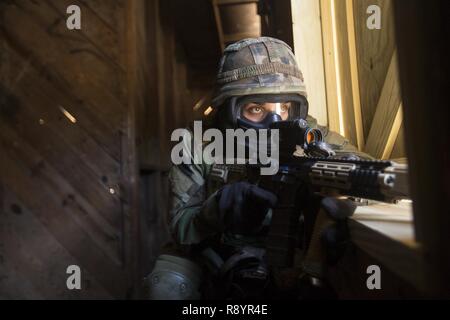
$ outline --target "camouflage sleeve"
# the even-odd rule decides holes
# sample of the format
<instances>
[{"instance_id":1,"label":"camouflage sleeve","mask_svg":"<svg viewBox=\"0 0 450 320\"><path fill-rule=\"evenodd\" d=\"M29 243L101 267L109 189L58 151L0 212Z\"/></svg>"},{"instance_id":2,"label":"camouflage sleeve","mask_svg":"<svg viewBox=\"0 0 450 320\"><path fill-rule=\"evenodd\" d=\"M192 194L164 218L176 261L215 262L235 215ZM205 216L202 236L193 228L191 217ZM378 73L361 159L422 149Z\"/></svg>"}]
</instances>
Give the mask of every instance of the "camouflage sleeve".
<instances>
[{"instance_id":1,"label":"camouflage sleeve","mask_svg":"<svg viewBox=\"0 0 450 320\"><path fill-rule=\"evenodd\" d=\"M206 197L206 179L210 170L210 166L203 164L180 164L172 167L169 173L169 182L171 198L171 203L169 215L170 230L176 243L180 245L188 245L197 244L208 238L217 234L221 229L220 220L218 214L217 203L213 194L208 200Z\"/></svg>"},{"instance_id":2,"label":"camouflage sleeve","mask_svg":"<svg viewBox=\"0 0 450 320\"><path fill-rule=\"evenodd\" d=\"M327 127L318 125L317 120L312 117L308 116L307 120L310 127L317 128L321 130L324 136L324 140L331 145L332 149L336 152L336 155L350 153L354 154L358 156L363 159L374 159L370 155L360 151L354 146L350 143L348 139L337 133L328 129Z\"/></svg>"}]
</instances>

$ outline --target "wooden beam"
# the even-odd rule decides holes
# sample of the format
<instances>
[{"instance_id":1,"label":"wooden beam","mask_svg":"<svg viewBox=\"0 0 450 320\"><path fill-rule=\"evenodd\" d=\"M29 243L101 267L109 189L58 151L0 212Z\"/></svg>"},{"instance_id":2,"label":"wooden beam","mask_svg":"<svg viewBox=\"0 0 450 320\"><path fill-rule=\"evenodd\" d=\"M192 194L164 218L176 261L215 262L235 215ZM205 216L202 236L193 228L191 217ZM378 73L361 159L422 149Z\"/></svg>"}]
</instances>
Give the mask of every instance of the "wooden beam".
<instances>
[{"instance_id":1,"label":"wooden beam","mask_svg":"<svg viewBox=\"0 0 450 320\"><path fill-rule=\"evenodd\" d=\"M390 158L394 148L394 146L397 141L401 127L403 122L403 118L402 105L399 106L401 107L399 107L393 123L392 128L387 140L381 159L388 159Z\"/></svg>"},{"instance_id":2,"label":"wooden beam","mask_svg":"<svg viewBox=\"0 0 450 320\"><path fill-rule=\"evenodd\" d=\"M401 126L395 143L394 144L393 149L389 157L389 159L394 159L397 163L400 159L401 160L405 161L406 164L407 162L406 156L407 158L405 142L404 129L404 121L402 121L402 125ZM403 111L403 105L402 107L402 113Z\"/></svg>"},{"instance_id":3,"label":"wooden beam","mask_svg":"<svg viewBox=\"0 0 450 320\"><path fill-rule=\"evenodd\" d=\"M353 83L358 70L351 66L355 59L355 53L351 54L351 50L355 50L354 45L350 45L351 40L354 36L354 30L352 18L348 16L346 1L328 0L321 0L322 28L325 68L325 75L327 91L328 122L330 129L339 133L349 139L351 143L360 147L363 145L362 131L360 117L360 108L358 107L356 113L354 106L356 101L359 105L359 100L358 93L354 93L358 86ZM353 35L349 33L349 24L353 31Z\"/></svg>"},{"instance_id":4,"label":"wooden beam","mask_svg":"<svg viewBox=\"0 0 450 320\"><path fill-rule=\"evenodd\" d=\"M354 16L354 23L356 35L357 51L357 62L362 119L365 139L367 140L380 96L382 89L396 44L395 31L392 0L353 0ZM377 5L381 10L381 21L382 25L380 30L371 30L367 28L367 8L371 5Z\"/></svg>"},{"instance_id":5,"label":"wooden beam","mask_svg":"<svg viewBox=\"0 0 450 320\"><path fill-rule=\"evenodd\" d=\"M367 206L361 206L357 208L349 223L353 243L392 271L399 277L404 279L418 289L422 291L425 286L425 279L422 272L423 265L421 257L421 247L415 240L413 222L412 205L407 202L401 202L397 205L383 203Z\"/></svg>"},{"instance_id":6,"label":"wooden beam","mask_svg":"<svg viewBox=\"0 0 450 320\"><path fill-rule=\"evenodd\" d=\"M127 75L125 79L128 84L128 107L125 116L125 128L121 140L123 158L121 167L123 188L128 191L123 196L121 206L123 217L124 241L124 259L129 284L133 290L131 294L136 298L141 297L142 281L141 232L139 200L139 167L136 145L136 111L148 107L146 97L148 81L148 70L141 67L146 65L148 44L146 37L147 26L146 15L148 2L144 0L131 0L127 2L124 17L127 23L126 48Z\"/></svg>"},{"instance_id":7,"label":"wooden beam","mask_svg":"<svg viewBox=\"0 0 450 320\"><path fill-rule=\"evenodd\" d=\"M344 130L341 126L342 120L342 112L340 112L340 105L338 91L337 70L338 66L336 62L335 41L332 13L331 6L332 0L320 0L320 10L322 22L322 31L323 51L325 75L325 82L327 103L328 123L330 130L343 134Z\"/></svg>"},{"instance_id":8,"label":"wooden beam","mask_svg":"<svg viewBox=\"0 0 450 320\"><path fill-rule=\"evenodd\" d=\"M221 51L224 51L225 47L225 43L223 30L220 12L219 7L218 0L211 0L212 5L218 34L220 46L221 46Z\"/></svg>"},{"instance_id":9,"label":"wooden beam","mask_svg":"<svg viewBox=\"0 0 450 320\"><path fill-rule=\"evenodd\" d=\"M410 0L408 1L394 1L398 53L399 59L399 70L404 108L404 125L410 172L410 188L413 201L414 216L417 239L422 244L427 288L431 297L442 299L450 299L450 215L448 203L450 196L449 182L450 178L449 160L450 156L450 127L448 123L450 112L448 105L448 83L450 83L450 62L448 58L447 41L450 22L446 13L450 11L450 2L446 0L428 1Z\"/></svg>"},{"instance_id":10,"label":"wooden beam","mask_svg":"<svg viewBox=\"0 0 450 320\"><path fill-rule=\"evenodd\" d=\"M322 42L322 31L321 22L320 3L315 0L292 0L291 4L292 10L294 49L295 54L305 79L308 94L309 108L309 114L318 120L319 124L326 126L328 125L327 108L327 98L325 81L324 62L323 58L324 54Z\"/></svg>"},{"instance_id":11,"label":"wooden beam","mask_svg":"<svg viewBox=\"0 0 450 320\"><path fill-rule=\"evenodd\" d=\"M401 122L401 117L399 113L401 102L401 96L400 85L398 75L398 61L396 52L394 52L388 72L378 104L370 132L367 141L365 151L376 158L381 158L389 153L389 148L392 152L392 145L388 143L395 143L395 138L397 137Z\"/></svg>"},{"instance_id":12,"label":"wooden beam","mask_svg":"<svg viewBox=\"0 0 450 320\"><path fill-rule=\"evenodd\" d=\"M37 215L8 188L4 193L5 207L0 209L0 242L2 246L0 253L5 258L0 265L0 273L4 276L1 282L0 299L48 299L63 300L68 299L72 300L79 299L112 299L116 298L99 283L94 274L90 273L83 265L84 260L79 260L66 249L43 225ZM81 266L82 270L82 290L69 290L63 285L67 280L66 268L73 264ZM89 283L89 286L83 286L84 283ZM54 272L48 272L49 268Z\"/></svg>"},{"instance_id":13,"label":"wooden beam","mask_svg":"<svg viewBox=\"0 0 450 320\"><path fill-rule=\"evenodd\" d=\"M90 213L84 206L86 203L66 180L64 176L60 174L39 155L34 148L6 126L2 124L0 138L0 146L2 165L0 169L2 183L8 186L10 192L14 193L34 214L49 233L61 243L71 255L81 262L81 266L94 275L104 288L117 298L124 297L127 285L126 279L123 272L121 263L111 255L107 238L101 239L102 235L97 231L88 225ZM81 201L72 205L62 206L63 199L67 199L67 195L78 195L74 201Z\"/></svg>"},{"instance_id":14,"label":"wooden beam","mask_svg":"<svg viewBox=\"0 0 450 320\"><path fill-rule=\"evenodd\" d=\"M333 27L335 28L335 55L337 63L338 85L339 91L338 96L340 101L341 119L342 117L341 129L343 129L344 135L353 145L357 145L357 137L355 117L353 91L351 69L351 64L349 46L349 32L347 24L347 10L345 1L333 0L331 3L332 14L334 21Z\"/></svg>"},{"instance_id":15,"label":"wooden beam","mask_svg":"<svg viewBox=\"0 0 450 320\"><path fill-rule=\"evenodd\" d=\"M363 126L362 115L360 92L359 81L359 74L357 56L356 36L355 27L355 17L353 5L353 0L346 0L346 8L348 36L349 55L350 63L350 69L352 89L353 105L354 111L357 146L360 151L362 151L364 147L365 143Z\"/></svg>"}]
</instances>

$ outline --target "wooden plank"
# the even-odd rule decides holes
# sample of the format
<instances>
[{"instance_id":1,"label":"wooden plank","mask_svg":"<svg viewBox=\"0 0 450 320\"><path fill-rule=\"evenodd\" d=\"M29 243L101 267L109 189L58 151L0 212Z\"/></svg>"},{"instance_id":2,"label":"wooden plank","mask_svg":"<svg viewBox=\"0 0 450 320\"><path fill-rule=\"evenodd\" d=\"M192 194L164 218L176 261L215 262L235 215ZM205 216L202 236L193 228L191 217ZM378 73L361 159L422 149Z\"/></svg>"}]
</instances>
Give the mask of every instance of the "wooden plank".
<instances>
[{"instance_id":1,"label":"wooden plank","mask_svg":"<svg viewBox=\"0 0 450 320\"><path fill-rule=\"evenodd\" d=\"M352 219L373 228L378 231L393 239L408 245L412 244L413 249L419 245L415 241L413 222L412 201L405 201L401 201L396 204L378 203L362 206L358 206L353 215ZM375 227L375 223L391 223L394 227L399 224L402 224L405 228L398 233L395 232L395 227L389 230Z\"/></svg>"},{"instance_id":2,"label":"wooden plank","mask_svg":"<svg viewBox=\"0 0 450 320\"><path fill-rule=\"evenodd\" d=\"M51 15L52 10L47 10L43 13L35 12L29 1L23 7L9 6L4 15L4 21L1 27L9 41L14 43L16 50L26 58L31 55L35 60L39 61L49 69L57 71L58 81L62 81L72 94L76 93L77 97L83 101L89 101L93 109L104 119L116 124L120 121L124 107L118 99L116 94L120 84L115 70L111 69L109 65L95 54L95 48L89 48L94 50L94 54L83 54L79 52L80 46L79 41L74 41L70 36L60 37L47 31L55 21L62 23L56 14ZM21 28L14 28L14 21L21 21ZM60 24L58 28L64 28ZM68 32L67 27L64 32ZM103 107L108 104L108 108Z\"/></svg>"},{"instance_id":3,"label":"wooden plank","mask_svg":"<svg viewBox=\"0 0 450 320\"><path fill-rule=\"evenodd\" d=\"M392 145L388 147L388 142L393 144L398 134L402 119L400 112L401 98L400 82L398 76L398 62L397 55L395 52L392 57L391 62L377 107L376 113L372 125L367 141L365 151L376 158L381 158L387 155L388 151L386 148L390 148L392 151ZM392 134L390 133L394 130Z\"/></svg>"},{"instance_id":4,"label":"wooden plank","mask_svg":"<svg viewBox=\"0 0 450 320\"><path fill-rule=\"evenodd\" d=\"M122 202L122 207L124 218L124 258L127 270L128 281L129 285L133 290L130 297L138 298L143 296L141 292L142 286L142 257L149 254L141 251L141 222L139 196L139 164L136 152L136 111L148 107L147 102L147 87L148 71L142 68L146 59L146 53L149 45L146 41L146 24L147 2L143 0L132 0L127 2L124 17L128 26L126 37L127 59L128 108L127 113L127 131L123 138L123 154L126 155L123 160L122 167L123 186L128 191L124 198L127 200Z\"/></svg>"},{"instance_id":5,"label":"wooden plank","mask_svg":"<svg viewBox=\"0 0 450 320\"><path fill-rule=\"evenodd\" d=\"M387 267L393 272L418 288L423 290L424 286L423 269L420 244L415 241L412 205L410 201L402 201L396 205L382 203L366 206L361 206L357 208L351 219L350 230L353 242L359 247Z\"/></svg>"},{"instance_id":6,"label":"wooden plank","mask_svg":"<svg viewBox=\"0 0 450 320\"><path fill-rule=\"evenodd\" d=\"M424 295L420 292L416 286L412 283L403 275L399 275L392 271L392 265L387 265L375 256L368 253L357 246L352 246L352 250L348 250L335 267L330 268L328 272L328 280L340 299L341 300L413 300L424 299ZM381 290L368 290L367 285L368 276L367 267L374 265L380 267L381 277ZM370 229L365 231L362 227L361 232L370 233L374 233ZM414 262L414 255L407 260ZM407 272L411 271L412 268L408 266ZM386 244L381 239L377 239L381 243ZM398 257L393 257L394 261Z\"/></svg>"},{"instance_id":7,"label":"wooden plank","mask_svg":"<svg viewBox=\"0 0 450 320\"><path fill-rule=\"evenodd\" d=\"M16 300L19 298L30 300L42 300L44 299L37 289L24 274L18 272L16 267L8 260L3 259L3 261L0 265L0 300ZM3 256L5 253L0 250L0 254Z\"/></svg>"},{"instance_id":8,"label":"wooden plank","mask_svg":"<svg viewBox=\"0 0 450 320\"><path fill-rule=\"evenodd\" d=\"M92 12L91 14L95 16L108 28L117 34L121 34L121 27L120 23L123 19L123 13L125 6L127 0L116 0L112 1L96 0L76 0L76 4L80 4ZM125 61L122 61L122 65L126 66L125 65ZM122 48L118 48L119 52Z\"/></svg>"},{"instance_id":9,"label":"wooden plank","mask_svg":"<svg viewBox=\"0 0 450 320\"><path fill-rule=\"evenodd\" d=\"M278 0L270 2L270 7L269 18L272 24L272 32L271 36L279 39L285 42L292 48L294 47L293 34L292 23L291 0Z\"/></svg>"},{"instance_id":10,"label":"wooden plank","mask_svg":"<svg viewBox=\"0 0 450 320\"><path fill-rule=\"evenodd\" d=\"M13 194L7 189L5 195L5 209L0 216L1 231L0 236L0 254L3 258L0 264L0 271L2 266L8 268L7 273L2 273L5 278L0 277L0 297L7 294L10 299L108 299L113 298L86 269L82 269L81 280L82 290L68 290L66 286L67 277L66 270L69 265L81 265L80 261L71 256L63 246L47 231L45 227L25 205Z\"/></svg>"},{"instance_id":11,"label":"wooden plank","mask_svg":"<svg viewBox=\"0 0 450 320\"><path fill-rule=\"evenodd\" d=\"M43 190L47 187L54 188L49 191L58 203L58 210L52 213L57 214L60 212L68 212L72 213L74 218L83 226L85 230L90 231L93 238L97 243L101 244L104 250L116 264L120 264L120 231L119 226L112 226L100 213L102 208L95 208L66 181L67 173L58 174L50 164L37 154L37 152L5 125L1 124L0 139L5 155L13 155L18 164L23 165L22 170L29 175L29 179L36 183L41 184ZM5 172L13 169L6 166ZM31 193L29 188L28 191L23 190L21 191ZM9 180L10 185L14 180Z\"/></svg>"},{"instance_id":12,"label":"wooden plank","mask_svg":"<svg viewBox=\"0 0 450 320\"><path fill-rule=\"evenodd\" d=\"M362 124L362 118L359 93L358 70L356 63L356 47L353 3L349 1L321 0L322 32L324 53L325 77L327 93L328 122L331 130L335 131L348 138L352 144L356 146L361 150L364 145L364 136Z\"/></svg>"},{"instance_id":13,"label":"wooden plank","mask_svg":"<svg viewBox=\"0 0 450 320\"><path fill-rule=\"evenodd\" d=\"M0 86L3 95L10 98L6 99L7 109L2 109L1 116L8 125L14 127L25 139L33 144L47 160L58 169L61 174L72 173L66 176L69 182L99 210L108 225L119 226L121 222L118 214L117 207L120 203L120 167L118 163L120 156L113 160L104 150L110 153L111 148L119 155L119 136L107 131L98 136L95 121L90 119L90 114L81 113L71 108L80 106L56 89L45 77L40 77L40 73L31 66L6 45L2 53L8 54L7 61L17 67L19 71L15 72L12 68L6 73L12 76L4 78L4 72L0 77L5 87ZM59 109L62 104L80 120L74 125L65 118ZM84 132L93 130L97 133L94 138ZM116 191L113 196L109 191L110 187ZM13 74L18 74L14 79Z\"/></svg>"},{"instance_id":14,"label":"wooden plank","mask_svg":"<svg viewBox=\"0 0 450 320\"><path fill-rule=\"evenodd\" d=\"M405 142L404 129L404 125L402 122L402 125L400 129L391 154L389 156L390 159L396 159L405 158L407 157L406 150Z\"/></svg>"},{"instance_id":15,"label":"wooden plank","mask_svg":"<svg viewBox=\"0 0 450 320\"><path fill-rule=\"evenodd\" d=\"M160 44L156 49L156 74L158 102L157 107L153 110L157 113L156 117L158 121L157 129L158 131L156 136L158 140L158 147L161 152L160 154L154 155L158 164L165 163L163 156L167 150L166 145L161 141L168 141L168 138L166 130L167 116L171 116L166 113L167 109L166 99L167 97L166 92L168 84L166 78L167 76L164 68L167 58L164 51L164 41L165 35L162 29L162 22L160 18L160 11L161 5L160 1L155 1L154 7L156 28L155 41Z\"/></svg>"},{"instance_id":16,"label":"wooden plank","mask_svg":"<svg viewBox=\"0 0 450 320\"><path fill-rule=\"evenodd\" d=\"M83 2L79 2L75 3L71 0L61 0L57 2L49 0L45 0L46 6L41 8L47 13L49 10L53 10L60 18L64 22L67 18L66 9L71 5L75 4L79 6L82 14L81 29L67 34L65 30L56 27L51 30L61 37L70 35L73 41L79 41L83 50L87 47L93 47L98 54L107 61L111 68L115 69L119 73L125 73L125 68L121 63L119 54L120 46L118 45L119 39L116 23L114 20L114 27L108 24ZM111 7L111 10L117 9L115 3L110 1L103 4L103 8ZM38 8L33 8L34 12ZM62 23L63 28L66 23ZM120 18L114 15L114 18Z\"/></svg>"},{"instance_id":17,"label":"wooden plank","mask_svg":"<svg viewBox=\"0 0 450 320\"><path fill-rule=\"evenodd\" d=\"M324 57L325 79L327 100L328 126L331 130L343 134L345 133L342 124L343 120L342 115L342 107L338 92L340 91L338 87L337 74L338 66L336 62L336 34L334 26L334 20L332 8L332 0L320 0L320 5L322 24L322 33Z\"/></svg>"},{"instance_id":18,"label":"wooden plank","mask_svg":"<svg viewBox=\"0 0 450 320\"><path fill-rule=\"evenodd\" d=\"M401 126L402 126L403 118L403 114L402 110L404 106L400 105L394 120L391 131L387 139L385 147L382 154L381 159L388 159L390 158L394 148L394 144L395 144L398 138Z\"/></svg>"},{"instance_id":19,"label":"wooden plank","mask_svg":"<svg viewBox=\"0 0 450 320\"><path fill-rule=\"evenodd\" d=\"M365 139L364 135L363 126L361 104L359 81L358 77L359 73L357 61L357 48L355 26L355 17L353 4L353 0L346 0L346 11L347 21L348 39L350 67L352 90L354 117L355 126L357 146L360 151L364 150L365 143Z\"/></svg>"},{"instance_id":20,"label":"wooden plank","mask_svg":"<svg viewBox=\"0 0 450 320\"><path fill-rule=\"evenodd\" d=\"M196 84L187 84L187 72L182 50L178 46L172 19L172 7L169 2L161 2L156 1L148 5L148 20L151 25L146 28L148 43L159 43L156 49L147 50L146 55L142 58L147 60L147 82L146 86L147 94L147 105L142 107L142 111L137 109L139 152L141 163L146 166L165 167L169 164L170 159L168 158L169 150L170 135L173 129L187 124L186 116L191 114L191 106L189 102L192 98L191 87L195 88ZM155 148L161 151L155 154ZM145 107L149 104L153 107Z\"/></svg>"},{"instance_id":21,"label":"wooden plank","mask_svg":"<svg viewBox=\"0 0 450 320\"><path fill-rule=\"evenodd\" d=\"M1 179L18 197L38 218L46 228L75 258L79 260L84 268L95 274L99 282L112 294L116 297L123 297L125 284L121 269L108 254L108 250L103 246L99 246L99 242L94 239L99 235L98 230L93 232L80 225L80 220L71 214L83 216L83 212L76 213L77 207L70 208L62 206L62 198L58 191L61 187L61 181L57 183L50 181L58 176L48 166L43 166L39 171L33 170L30 177L30 168L22 164L24 160L22 156L11 154L18 148L11 149L1 135L2 141L2 149L8 152L3 154L3 164L6 166L1 168ZM31 152L24 153L32 156ZM22 149L25 144L21 144Z\"/></svg>"},{"instance_id":22,"label":"wooden plank","mask_svg":"<svg viewBox=\"0 0 450 320\"><path fill-rule=\"evenodd\" d=\"M160 166L161 162L159 153L154 152L154 150L159 150L162 141L159 137L159 132L161 124L159 108L160 102L160 87L162 84L158 71L160 68L160 45L155 49L148 50L146 56L148 62L144 65L148 73L147 83L146 87L148 96L147 105L137 105L136 114L137 145L140 163L148 165ZM161 38L159 34L161 28L159 16L159 6L158 1L153 1L148 4L147 11L148 19L147 38L148 44L156 43L160 44Z\"/></svg>"},{"instance_id":23,"label":"wooden plank","mask_svg":"<svg viewBox=\"0 0 450 320\"><path fill-rule=\"evenodd\" d=\"M323 59L324 55L322 43L322 35L320 5L319 1L313 0L295 0L291 2L292 9L294 50L300 68L304 76L308 94L309 108L309 114L318 120L319 124L326 126L328 125L324 64Z\"/></svg>"},{"instance_id":24,"label":"wooden plank","mask_svg":"<svg viewBox=\"0 0 450 320\"><path fill-rule=\"evenodd\" d=\"M219 42L221 47L221 51L224 51L225 47L225 42L222 24L220 12L219 7L218 0L211 0L213 8L214 16L216 24L217 31L219 39Z\"/></svg>"},{"instance_id":25,"label":"wooden plank","mask_svg":"<svg viewBox=\"0 0 450 320\"><path fill-rule=\"evenodd\" d=\"M124 1L105 2L94 0L88 2L80 1L28 1L18 0L2 4L2 18L0 22L1 45L0 54L0 186L7 187L15 205L9 204L8 217L1 212L2 226L7 226L6 252L0 245L0 258L6 257L9 261L4 270L15 269L14 278L7 283L11 287L14 282L24 280L25 285L11 294L16 295L24 294L29 287L33 297L52 298L123 298L132 296L131 287L137 288L139 276L139 220L137 202L137 162L135 148L135 106L147 104L148 100L135 92L146 91L146 80L129 68L131 64L137 69L143 65L126 57L127 51L132 52L124 30L132 31L130 22L140 24L140 30L146 30L146 1L140 0L132 16L128 16ZM85 291L68 293L65 287L65 264L72 261L82 267ZM82 31L68 31L65 25L65 8L70 3L82 6ZM62 113L63 108L71 115L71 123ZM141 62L146 58L146 52L139 51ZM3 212L4 198L0 193L0 202ZM148 43L143 41L142 47L148 47Z\"/></svg>"},{"instance_id":26,"label":"wooden plank","mask_svg":"<svg viewBox=\"0 0 450 320\"><path fill-rule=\"evenodd\" d=\"M170 232L168 228L167 218L166 214L161 213L168 213L169 202L161 199L169 199L169 188L165 173L159 171L148 174L142 175L140 181L141 204L142 234L142 250L147 253L143 258L142 272L142 276L146 276L151 272L157 257L160 255L163 249L162 245L170 241Z\"/></svg>"},{"instance_id":27,"label":"wooden plank","mask_svg":"<svg viewBox=\"0 0 450 320\"><path fill-rule=\"evenodd\" d=\"M164 23L162 19L170 15L167 7L162 3L157 2L154 7L155 12L161 12L165 15L156 15L156 20L157 26L155 38L156 42L161 44L156 51L156 59L157 67L156 77L157 81L158 101L157 109L152 110L157 112L157 127L158 131L157 136L158 141L159 153L155 155L159 164L166 165L170 162L169 142L171 133L174 128L174 118L173 114L176 107L173 103L174 101L173 93L174 69L173 61L174 57L174 30L170 27L164 28Z\"/></svg>"},{"instance_id":28,"label":"wooden plank","mask_svg":"<svg viewBox=\"0 0 450 320\"><path fill-rule=\"evenodd\" d=\"M63 42L67 42L72 49L72 54L78 53L74 46L77 46L79 51L87 55L95 55L99 60L103 60L104 65L114 70L117 74L125 72L124 66L121 63L119 53L120 48L118 45L119 39L118 32L112 29L101 19L85 6L83 2L75 2L67 0L63 0L56 2L49 0L43 0L39 3L31 3L25 0L15 0L16 4L22 11L31 12L43 22L49 23L47 31L50 35ZM81 10L81 29L76 31L68 30L66 24L66 20L68 16L66 12L67 7L74 4L78 5ZM102 5L103 8L115 6L113 2L107 2ZM117 14L120 10L111 17L118 19ZM111 79L102 79L104 81L112 83ZM117 26L117 20L113 23ZM85 62L81 57L81 61Z\"/></svg>"},{"instance_id":29,"label":"wooden plank","mask_svg":"<svg viewBox=\"0 0 450 320\"><path fill-rule=\"evenodd\" d=\"M253 38L261 36L261 20L258 14L258 7L257 2L243 4L229 5L219 5L219 13L220 21L223 32L223 36L224 44L227 45L246 38Z\"/></svg>"},{"instance_id":30,"label":"wooden plank","mask_svg":"<svg viewBox=\"0 0 450 320\"><path fill-rule=\"evenodd\" d=\"M425 269L423 273L425 277L429 296L442 299L450 299L450 247L450 214L447 202L450 197L449 183L450 179L449 163L450 155L450 128L448 121L450 114L448 103L448 85L450 81L450 64L446 47L450 22L446 14L450 9L450 2L445 0L426 2L418 0L402 1L394 1L399 68L401 83L406 144L409 159L410 177L410 188L413 201L415 227L417 239L422 244Z\"/></svg>"},{"instance_id":31,"label":"wooden plank","mask_svg":"<svg viewBox=\"0 0 450 320\"><path fill-rule=\"evenodd\" d=\"M392 0L353 0L356 38L357 65L359 77L359 87L361 103L361 109L364 133L364 137L367 139L374 117L383 86L395 47L395 31ZM366 9L371 5L376 5L381 8L381 30L371 30L367 28L367 20L369 16Z\"/></svg>"},{"instance_id":32,"label":"wooden plank","mask_svg":"<svg viewBox=\"0 0 450 320\"><path fill-rule=\"evenodd\" d=\"M355 115L352 79L351 70L351 66L349 44L349 32L347 22L348 21L346 1L332 0L332 8L334 12L336 33L336 55L339 66L338 78L340 91L339 96L341 101L342 117L342 124L344 131L344 135L354 146L358 145L358 137L355 119Z\"/></svg>"},{"instance_id":33,"label":"wooden plank","mask_svg":"<svg viewBox=\"0 0 450 320\"><path fill-rule=\"evenodd\" d=\"M116 141L118 128L114 126L114 119L110 119L112 123L103 119L97 114L88 101L84 101L76 97L76 92L72 92L71 88L66 86L64 83L54 71L47 68L32 57L27 55L25 57L19 53L20 48L14 47L9 41L5 41L0 44L2 52L2 60L3 62L0 66L0 82L5 86L17 91L16 86L22 85L27 81L29 86L45 96L54 98L51 105L58 103L68 109L79 120L77 125L99 144L99 147L117 161L120 157L120 151ZM24 93L28 93L29 87L25 87ZM122 116L119 113L119 122Z\"/></svg>"},{"instance_id":34,"label":"wooden plank","mask_svg":"<svg viewBox=\"0 0 450 320\"><path fill-rule=\"evenodd\" d=\"M17 140L23 141L30 143L38 150L40 155L54 167L78 191L76 192L86 198L100 213L103 218L106 225L110 225L116 227L120 226L120 216L117 210L120 200L120 190L118 177L114 171L104 171L105 168L96 167L91 160L80 158L79 152L76 147L64 142L67 141L65 137L48 125L42 125L38 122L39 116L35 114L30 105L26 106L19 100L15 100L17 108L12 116L7 115L4 111L0 114L0 132L9 135L12 130L16 131ZM111 194L110 188L115 189L114 194ZM111 180L111 185L108 184L109 180L105 182L105 178ZM36 102L42 103L38 99ZM14 138L11 143L16 141ZM66 118L62 120L67 122ZM75 127L71 130L77 130Z\"/></svg>"},{"instance_id":35,"label":"wooden plank","mask_svg":"<svg viewBox=\"0 0 450 320\"><path fill-rule=\"evenodd\" d=\"M55 86L54 82L49 81L46 77L41 75L42 71L37 69L28 60L24 60L11 48L6 43L2 47L5 61L16 67L12 68L0 68L3 72L0 76L0 81L5 90L4 94L11 94L19 97L30 104L37 117L36 121L43 120L43 124L48 124L53 123L69 141L69 143L81 149L82 155L91 156L99 160L103 168L100 172L104 170L111 172L118 172L118 162L120 158L120 151L117 145L117 131L109 130L101 125L100 121L97 121L97 117L84 107L77 101L66 96ZM61 118L61 108L67 109L77 120L76 127ZM41 103L42 99L47 103ZM96 166L95 170L99 170Z\"/></svg>"},{"instance_id":36,"label":"wooden plank","mask_svg":"<svg viewBox=\"0 0 450 320\"><path fill-rule=\"evenodd\" d=\"M164 103L163 110L161 110L165 115L165 122L161 123L161 134L160 138L164 141L170 141L170 137L172 132L175 128L177 105L175 105L174 95L176 66L174 62L175 58L175 31L173 27L172 9L167 2L162 1L160 6L161 22L163 27L162 30L164 35L162 38L162 48L164 56L162 60L161 70L164 75L165 84L163 85ZM171 161L167 156L170 152L168 149L168 143L164 143L162 146L162 162L167 163Z\"/></svg>"}]
</instances>

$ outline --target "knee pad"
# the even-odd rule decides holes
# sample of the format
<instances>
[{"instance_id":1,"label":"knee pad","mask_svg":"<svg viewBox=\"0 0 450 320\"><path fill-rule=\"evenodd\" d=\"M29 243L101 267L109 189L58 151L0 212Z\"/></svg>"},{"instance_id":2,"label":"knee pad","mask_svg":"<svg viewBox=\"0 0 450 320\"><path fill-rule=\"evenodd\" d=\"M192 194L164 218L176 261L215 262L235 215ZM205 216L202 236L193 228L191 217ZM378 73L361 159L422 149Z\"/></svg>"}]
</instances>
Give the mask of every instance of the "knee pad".
<instances>
[{"instance_id":1,"label":"knee pad","mask_svg":"<svg viewBox=\"0 0 450 320\"><path fill-rule=\"evenodd\" d=\"M154 268L151 274L145 279L146 285L147 297L151 300L196 300L202 298L199 290L202 279L202 272L200 267L191 260L177 256L169 255L160 255L157 260Z\"/></svg>"}]
</instances>

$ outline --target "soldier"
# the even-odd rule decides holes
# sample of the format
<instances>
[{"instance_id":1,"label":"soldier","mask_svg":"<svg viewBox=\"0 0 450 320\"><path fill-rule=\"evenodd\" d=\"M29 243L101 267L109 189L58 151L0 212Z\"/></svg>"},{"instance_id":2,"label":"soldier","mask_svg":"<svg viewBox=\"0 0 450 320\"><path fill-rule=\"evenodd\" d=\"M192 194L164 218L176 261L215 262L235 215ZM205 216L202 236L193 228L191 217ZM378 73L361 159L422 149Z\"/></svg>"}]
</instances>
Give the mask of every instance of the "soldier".
<instances>
[{"instance_id":1,"label":"soldier","mask_svg":"<svg viewBox=\"0 0 450 320\"><path fill-rule=\"evenodd\" d=\"M276 204L277 200L275 195L248 182L238 169L225 179L214 170L214 165L181 164L171 168L169 179L173 202L170 214L170 228L177 248L159 257L153 272L149 277L150 295L151 299L191 299L203 297L256 297L270 287L268 269L264 257L264 243L271 217L271 210ZM286 43L274 38L263 37L254 39L245 39L227 47L221 60L217 80L217 87L212 101L214 126L220 129L268 129L271 123L291 119L306 118L311 127L320 127L326 140L337 153L351 153L364 156L343 137L317 124L316 120L308 116L308 105L303 77L298 67L292 50Z\"/></svg>"}]
</instances>

